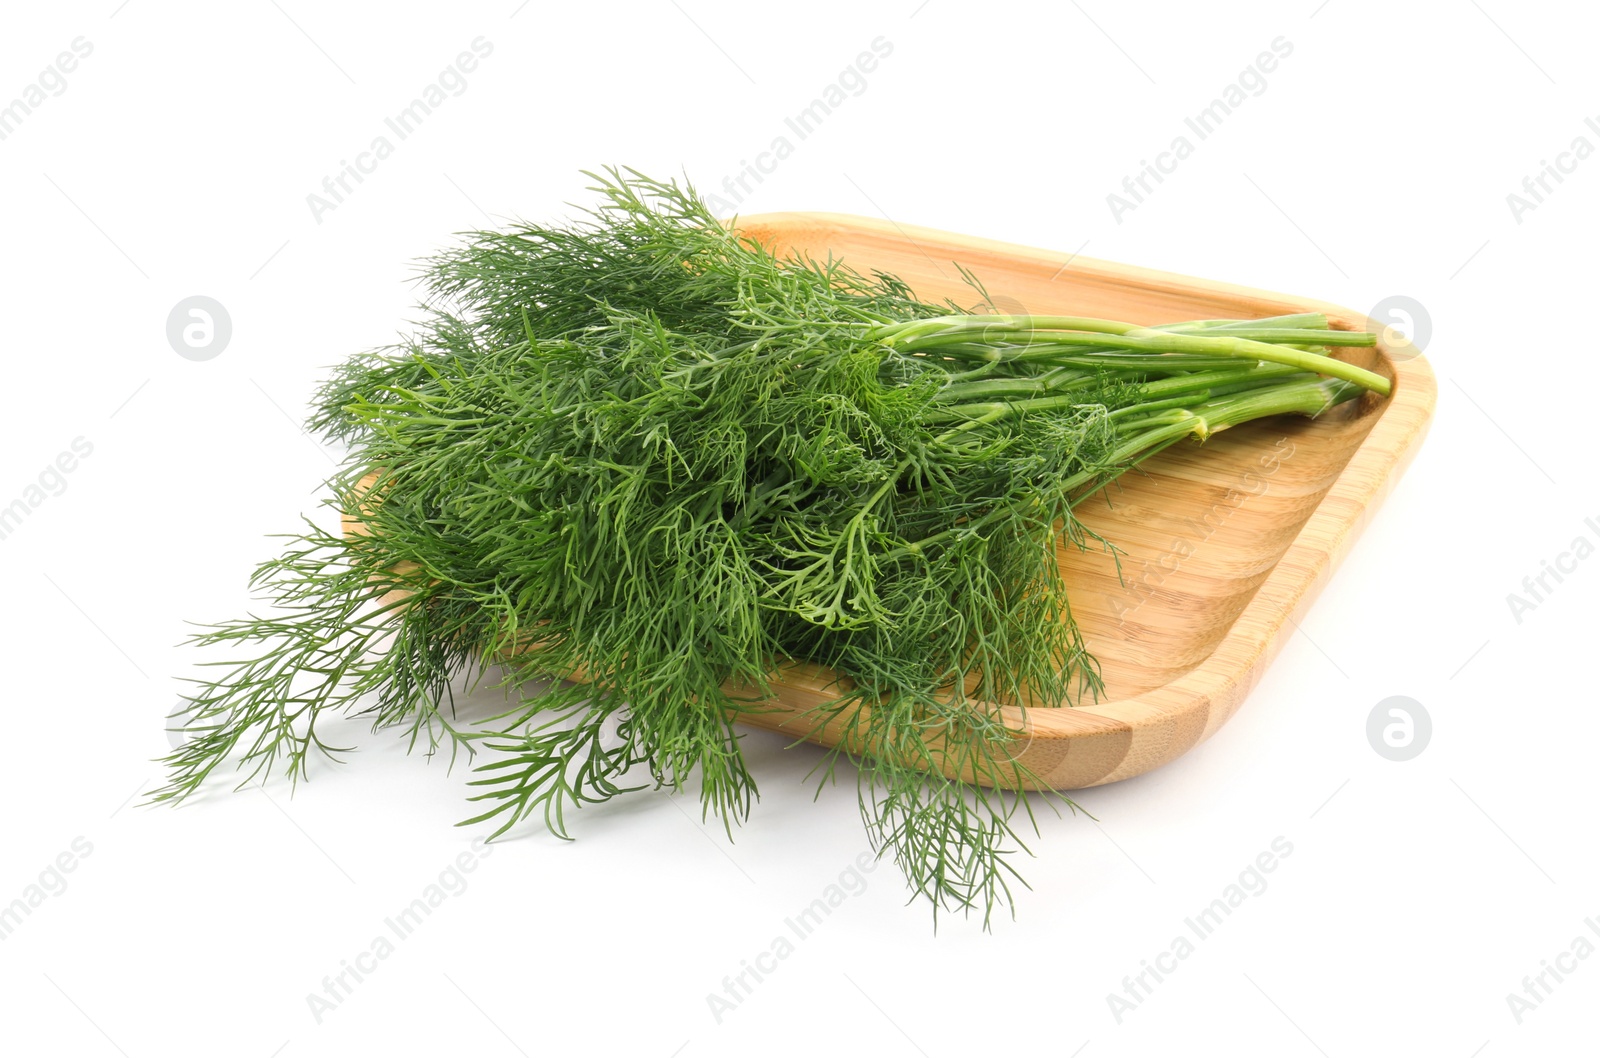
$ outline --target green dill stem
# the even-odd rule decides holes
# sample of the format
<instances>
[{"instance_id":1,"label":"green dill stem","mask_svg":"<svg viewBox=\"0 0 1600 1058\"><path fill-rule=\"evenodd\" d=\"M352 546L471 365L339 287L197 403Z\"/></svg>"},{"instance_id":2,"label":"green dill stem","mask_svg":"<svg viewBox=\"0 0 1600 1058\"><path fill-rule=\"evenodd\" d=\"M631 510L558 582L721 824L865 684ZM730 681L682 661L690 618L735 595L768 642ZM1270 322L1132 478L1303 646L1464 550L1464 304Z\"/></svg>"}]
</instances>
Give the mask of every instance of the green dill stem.
<instances>
[{"instance_id":1,"label":"green dill stem","mask_svg":"<svg viewBox=\"0 0 1600 1058\"><path fill-rule=\"evenodd\" d=\"M1180 375L1144 383L1141 387L1141 396L1156 398L1204 389L1220 384L1275 380L1302 372L1293 366L1273 363L1259 363L1242 368L1237 367Z\"/></svg>"},{"instance_id":2,"label":"green dill stem","mask_svg":"<svg viewBox=\"0 0 1600 1058\"><path fill-rule=\"evenodd\" d=\"M1251 361L1232 356L1208 356L1180 353L1147 353L1107 351L1073 351L1070 347L1062 346L1046 359L1048 363L1065 367L1070 366L1105 371L1127 370L1141 374L1159 374L1207 370L1222 368L1239 369L1251 365ZM1026 346L989 346L991 350L999 349L1021 352Z\"/></svg>"},{"instance_id":3,"label":"green dill stem","mask_svg":"<svg viewBox=\"0 0 1600 1058\"><path fill-rule=\"evenodd\" d=\"M1312 378L1305 381L1270 385L1256 390L1209 399L1197 405L1170 408L1147 420L1122 426L1137 431L1117 446L1104 461L1113 471L1096 468L1079 472L1061 483L1075 506L1134 466L1190 434L1203 440L1220 430L1267 416L1294 413L1315 417L1334 405L1360 395L1363 387L1345 380ZM1009 513L998 509L963 525L896 548L885 556L886 560L921 554L959 536L980 532ZM984 422L1061 402L1061 397L996 406L984 416Z\"/></svg>"},{"instance_id":4,"label":"green dill stem","mask_svg":"<svg viewBox=\"0 0 1600 1058\"><path fill-rule=\"evenodd\" d=\"M950 385L939 393L939 400L948 404L930 412L930 421L966 417L977 423L991 423L1013 414L1072 408L1079 403L1078 397L1067 393L1106 383L1107 375L1072 373L1053 383L1047 375L1038 379L998 380ZM1143 419L1148 412L1169 407L1186 406L1213 397L1275 384L1298 375L1311 375L1289 365L1235 361L1229 368L1183 374L1139 383L1139 402L1117 409L1111 417Z\"/></svg>"},{"instance_id":5,"label":"green dill stem","mask_svg":"<svg viewBox=\"0 0 1600 1058\"><path fill-rule=\"evenodd\" d=\"M1366 332L1327 330L1309 336L1301 329L1289 328L1234 326L1203 332L1201 336L1229 337L1292 346L1355 347L1370 347L1374 345L1373 334Z\"/></svg>"},{"instance_id":6,"label":"green dill stem","mask_svg":"<svg viewBox=\"0 0 1600 1058\"><path fill-rule=\"evenodd\" d=\"M1228 332L1240 327L1249 328L1265 327L1328 330L1330 326L1327 316L1321 313L1299 313L1250 320L1228 319L1202 320L1156 325L1150 329L1185 333L1197 331L1218 332Z\"/></svg>"},{"instance_id":7,"label":"green dill stem","mask_svg":"<svg viewBox=\"0 0 1600 1058\"><path fill-rule=\"evenodd\" d=\"M999 398L1036 396L1063 391L1074 388L1086 388L1097 384L1106 373L1098 374L1086 371L1063 371L1059 370L1036 378L1007 378L953 383L943 388L936 397L940 403L958 404Z\"/></svg>"},{"instance_id":8,"label":"green dill stem","mask_svg":"<svg viewBox=\"0 0 1600 1058\"><path fill-rule=\"evenodd\" d=\"M1310 379L1300 382L1277 385L1247 392L1214 398L1194 407L1174 409L1157 417L1154 426L1119 445L1107 460L1118 467L1147 449L1192 434L1203 440L1226 428L1273 415L1294 413L1314 417L1334 405L1359 395L1362 387L1342 380L1328 379ZM1069 492L1095 480L1096 472L1086 471L1065 480L1063 484ZM1085 496L1077 496L1074 502L1080 502Z\"/></svg>"},{"instance_id":9,"label":"green dill stem","mask_svg":"<svg viewBox=\"0 0 1600 1058\"><path fill-rule=\"evenodd\" d=\"M938 317L887 328L870 328L867 335L908 352L969 344L976 335L981 340L1000 334L1026 334L1026 348L1015 352L997 348L982 356L1010 361L1051 360L1054 346L1141 350L1156 353L1182 353L1220 355L1284 364L1353 382L1387 397L1391 389L1386 377L1334 358L1278 342L1298 340L1305 344L1341 344L1371 346L1377 338L1368 332L1304 331L1286 328L1261 328L1256 331L1273 339L1266 341L1230 334L1182 333L1089 318L1045 316L973 316Z\"/></svg>"},{"instance_id":10,"label":"green dill stem","mask_svg":"<svg viewBox=\"0 0 1600 1058\"><path fill-rule=\"evenodd\" d=\"M940 396L959 388L965 397L1023 397L1015 400L963 400L930 412L930 418L936 420L951 417L973 417L987 423L1009 416L1034 412L1069 409L1080 405L1079 397L1059 392L1103 383L1103 377L1087 376L1073 379L1057 387L1026 380L1014 382L974 383L948 387ZM1193 394L1215 395L1219 393L1276 384L1286 377L1307 373L1286 364L1259 364L1231 369L1180 375L1139 384L1140 402L1120 409L1124 413L1149 410L1148 398L1154 403ZM1032 392L1040 396L1027 397Z\"/></svg>"},{"instance_id":11,"label":"green dill stem","mask_svg":"<svg viewBox=\"0 0 1600 1058\"><path fill-rule=\"evenodd\" d=\"M867 334L868 339L881 341L891 345L900 345L933 336L1005 333L1041 329L1068 330L1118 335L1139 329L1138 325L1096 318L1061 316L1012 316L975 314L945 316L919 319L872 329Z\"/></svg>"}]
</instances>

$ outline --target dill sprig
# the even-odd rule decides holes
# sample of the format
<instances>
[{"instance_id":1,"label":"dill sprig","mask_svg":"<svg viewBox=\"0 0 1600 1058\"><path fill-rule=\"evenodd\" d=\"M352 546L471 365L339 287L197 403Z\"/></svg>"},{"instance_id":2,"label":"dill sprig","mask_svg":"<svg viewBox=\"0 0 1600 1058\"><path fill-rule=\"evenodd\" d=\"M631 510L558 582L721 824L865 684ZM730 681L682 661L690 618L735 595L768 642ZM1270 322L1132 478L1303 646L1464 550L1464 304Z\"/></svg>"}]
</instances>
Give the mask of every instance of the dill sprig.
<instances>
[{"instance_id":1,"label":"dill sprig","mask_svg":"<svg viewBox=\"0 0 1600 1058\"><path fill-rule=\"evenodd\" d=\"M1003 722L1002 707L1066 707L1101 691L1056 561L1056 546L1110 547L1075 518L1074 505L1162 447L1270 414L1312 414L1388 381L1318 350L1373 342L1312 315L1148 327L1077 317L1014 317L922 302L895 276L859 273L840 260L781 257L721 225L690 187L611 169L595 178L601 204L578 223L475 233L425 264L425 321L402 344L344 362L320 390L310 426L350 446L328 501L350 520L342 535L307 526L252 578L274 611L206 627L193 640L234 650L183 708L189 739L167 759L169 778L154 800L181 800L230 758L252 779L280 771L304 779L312 756L344 751L323 741L318 724L331 710L407 731L410 745L477 756L473 818L500 835L533 815L568 837L567 810L624 793L642 766L658 788L698 785L704 813L731 826L747 816L757 788L739 749L738 718L769 706L775 675L789 659L816 662L839 674L834 697L811 714L843 736L819 770L829 780L842 753L854 757L867 833L933 908L992 913L1022 880L1009 859L1034 821L1027 790L1041 785L1019 760L1019 732ZM494 673L511 706L489 722L458 726L452 695Z\"/></svg>"}]
</instances>

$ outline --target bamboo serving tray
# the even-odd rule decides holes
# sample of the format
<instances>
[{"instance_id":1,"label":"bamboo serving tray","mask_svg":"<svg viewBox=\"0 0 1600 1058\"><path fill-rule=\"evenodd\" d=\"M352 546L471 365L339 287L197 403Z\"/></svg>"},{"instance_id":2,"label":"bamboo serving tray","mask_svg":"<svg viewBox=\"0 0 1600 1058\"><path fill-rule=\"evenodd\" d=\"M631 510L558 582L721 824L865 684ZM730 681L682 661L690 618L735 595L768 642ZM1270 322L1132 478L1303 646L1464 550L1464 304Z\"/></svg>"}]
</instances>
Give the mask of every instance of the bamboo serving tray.
<instances>
[{"instance_id":1,"label":"bamboo serving tray","mask_svg":"<svg viewBox=\"0 0 1600 1058\"><path fill-rule=\"evenodd\" d=\"M1058 553L1075 615L1104 676L1105 693L1096 705L1003 710L1020 737L1020 759L1043 785L1067 791L1137 776L1176 758L1214 734L1238 709L1418 449L1431 418L1437 389L1431 368L1410 346L1391 347L1381 335L1378 349L1344 349L1335 354L1390 377L1394 390L1387 400L1370 393L1313 421L1292 415L1255 422L1166 449L1077 510L1082 522L1121 549L1121 578L1111 554L1064 545ZM1240 318L1322 311L1340 329L1372 329L1365 316L1333 304L852 215L788 212L740 218L740 231L774 249L840 259L862 273L878 269L902 277L924 301L951 298L965 307L978 300L953 265L957 262L978 276L1001 312L1092 316L1148 324L1206 318ZM839 693L832 672L801 662L782 670L771 710L741 720L831 747L842 737L837 723L819 726L810 711Z\"/></svg>"},{"instance_id":2,"label":"bamboo serving tray","mask_svg":"<svg viewBox=\"0 0 1600 1058\"><path fill-rule=\"evenodd\" d=\"M1117 547L1119 555L1065 545L1057 551L1075 617L1105 680L1100 701L1075 707L1001 709L1017 736L1016 755L1041 785L1067 791L1133 777L1169 762L1211 736L1237 710L1421 444L1432 413L1437 388L1430 367L1408 347L1392 348L1381 334L1379 347L1340 349L1336 354L1389 377L1394 389L1387 399L1368 393L1312 421L1295 415L1253 422L1168 448L1077 509L1081 522ZM741 217L740 232L778 251L839 258L863 274L877 269L903 278L922 299L972 305L978 298L954 267L957 262L978 277L1001 312L1092 316L1148 324L1207 318L1250 318L1300 312L1325 312L1335 328L1374 329L1365 317L1339 306L1199 279L850 215L794 212ZM791 661L775 673L772 697L740 721L831 747L845 736L838 721L822 722L815 709L839 696L839 676L817 664ZM346 532L365 531L358 515L345 515ZM750 688L729 688L747 698Z\"/></svg>"}]
</instances>

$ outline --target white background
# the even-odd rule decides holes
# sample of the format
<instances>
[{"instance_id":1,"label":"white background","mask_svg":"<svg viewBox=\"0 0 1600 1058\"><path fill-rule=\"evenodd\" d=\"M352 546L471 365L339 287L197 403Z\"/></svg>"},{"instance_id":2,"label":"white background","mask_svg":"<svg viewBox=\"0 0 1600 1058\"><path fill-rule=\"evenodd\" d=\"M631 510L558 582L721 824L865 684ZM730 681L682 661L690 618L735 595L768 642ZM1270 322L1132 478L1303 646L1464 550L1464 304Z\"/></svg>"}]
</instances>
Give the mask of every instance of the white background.
<instances>
[{"instance_id":1,"label":"white background","mask_svg":"<svg viewBox=\"0 0 1600 1058\"><path fill-rule=\"evenodd\" d=\"M22 896L80 836L93 850L0 945L0 1050L85 1055L549 1054L1038 1054L1535 1055L1594 1053L1600 957L1588 958L1519 1023L1506 1000L1600 918L1593 665L1600 560L1588 560L1518 623L1506 598L1600 519L1592 453L1598 161L1586 160L1519 222L1506 198L1600 119L1594 23L1573 4L1340 0L1244 4L853 4L755 5L683 0L574 11L539 0L449 4L102 3L8 5L0 38L0 104L22 90L80 35L94 50L0 145L6 362L0 504L16 499L79 436L94 452L4 541L7 764L0 771L0 905ZM643 794L580 815L574 844L529 830L479 862L469 881L319 1024L306 1002L465 850L465 770L406 756L393 737L347 727L360 752L292 793L282 781L169 809L139 807L167 744L163 718L195 660L183 622L239 614L248 571L317 499L333 459L295 425L324 365L391 339L413 306L409 262L491 218L555 219L586 196L579 170L617 162L717 189L881 35L894 51L738 208L847 211L1306 295L1362 309L1399 294L1426 305L1441 399L1421 454L1240 714L1211 741L1164 770L1079 796L1101 822L1045 816L1014 922L942 921L938 935L887 864L719 1024L706 1003L866 848L850 783L814 794L804 776L818 754L757 733L745 741L763 796L732 844L685 797ZM1115 220L1106 199L1281 35L1294 53L1144 204ZM1107 1001L1279 835L1294 846L1269 881L1119 1025ZM494 53L336 209L315 220L306 199L480 35ZM164 335L169 310L197 293L226 305L234 335L216 360L180 359ZM1368 746L1367 714L1392 694L1422 702L1435 731L1421 756L1396 764Z\"/></svg>"}]
</instances>

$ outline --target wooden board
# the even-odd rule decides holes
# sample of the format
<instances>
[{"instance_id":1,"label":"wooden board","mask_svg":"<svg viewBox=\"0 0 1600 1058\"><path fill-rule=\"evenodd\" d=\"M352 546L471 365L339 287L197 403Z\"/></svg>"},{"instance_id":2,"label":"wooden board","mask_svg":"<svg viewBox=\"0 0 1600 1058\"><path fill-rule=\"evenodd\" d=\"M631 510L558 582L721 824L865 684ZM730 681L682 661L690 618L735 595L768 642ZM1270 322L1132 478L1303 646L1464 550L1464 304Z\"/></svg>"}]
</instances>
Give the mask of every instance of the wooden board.
<instances>
[{"instance_id":1,"label":"wooden board","mask_svg":"<svg viewBox=\"0 0 1600 1058\"><path fill-rule=\"evenodd\" d=\"M1178 757L1210 736L1234 714L1415 452L1425 434L1435 400L1435 379L1423 358L1381 340L1378 349L1344 349L1337 354L1390 377L1394 392L1386 400L1369 393L1313 421L1294 416L1252 423L1167 449L1077 511L1083 522L1120 549L1121 574L1110 553L1063 547L1058 554L1078 622L1106 680L1101 701L1076 707L1001 710L1018 735L1018 755L1040 784L1065 791L1136 776ZM1362 315L1334 305L1139 268L855 216L814 213L776 213L740 218L741 232L778 250L841 258L863 273L875 269L899 275L923 298L976 307L977 296L960 280L955 261L972 271L1005 313L1083 315L1147 324L1206 318L1250 318L1299 312L1323 312L1345 329L1377 329ZM813 710L839 695L838 677L818 665L801 662L784 665L777 674L774 699L741 721L831 746L842 738L839 724L819 725ZM363 531L359 517L346 516L346 532Z\"/></svg>"},{"instance_id":2,"label":"wooden board","mask_svg":"<svg viewBox=\"0 0 1600 1058\"><path fill-rule=\"evenodd\" d=\"M1064 791L1132 777L1171 761L1208 738L1235 713L1417 450L1431 418L1437 388L1430 367L1410 347L1381 341L1378 350L1346 350L1338 355L1389 376L1395 386L1388 400L1369 395L1315 421L1292 417L1248 424L1161 453L1079 512L1086 524L1121 548L1122 577L1108 554L1066 548L1059 555L1078 621L1105 675L1106 693L1096 705L1006 711L1022 735L1021 759L1044 784ZM1345 329L1375 329L1361 313L1312 300L856 216L815 213L774 213L740 218L742 232L776 249L840 258L862 272L877 268L902 277L923 299L976 303L952 262L976 273L1002 312L1096 316L1143 324L1321 311ZM773 710L745 721L831 746L839 736L835 727L817 729L805 712L834 695L832 673L804 663L784 669Z\"/></svg>"}]
</instances>

